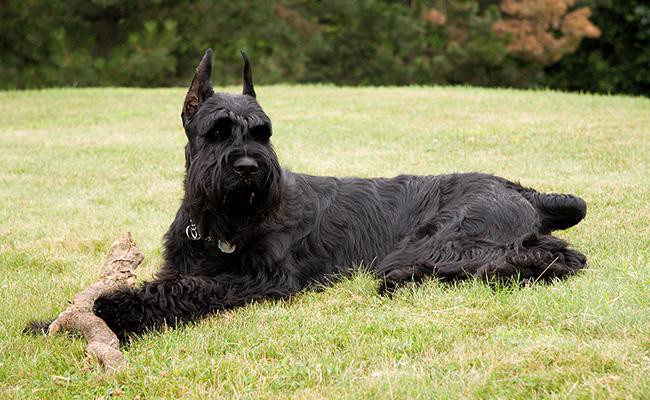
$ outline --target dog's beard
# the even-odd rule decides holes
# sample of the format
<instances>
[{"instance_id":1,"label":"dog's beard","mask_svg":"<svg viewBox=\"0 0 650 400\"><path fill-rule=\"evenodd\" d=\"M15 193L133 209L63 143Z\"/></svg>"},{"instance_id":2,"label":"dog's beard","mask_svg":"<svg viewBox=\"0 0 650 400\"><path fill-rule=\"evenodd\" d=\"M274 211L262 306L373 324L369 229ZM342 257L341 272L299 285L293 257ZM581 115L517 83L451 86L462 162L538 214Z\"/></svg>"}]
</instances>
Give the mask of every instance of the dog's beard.
<instances>
[{"instance_id":1,"label":"dog's beard","mask_svg":"<svg viewBox=\"0 0 650 400\"><path fill-rule=\"evenodd\" d=\"M202 152L195 155L188 167L185 183L186 200L191 218L198 228L201 235L231 241L239 238L243 241L235 244L240 247L248 236L257 232L260 224L267 220L272 221L281 208L283 193L282 187L283 174L277 158L271 149L265 152L259 151L249 151L248 156L256 160L259 169L253 175L238 174L231 164L239 155L226 151Z\"/></svg>"},{"instance_id":2,"label":"dog's beard","mask_svg":"<svg viewBox=\"0 0 650 400\"><path fill-rule=\"evenodd\" d=\"M201 235L216 237L231 241L238 241L239 236L244 235L271 214L279 196L278 190L281 177L279 170L261 170L256 174L250 177L242 177L233 171L221 170L202 170L198 168L193 171L189 171L186 188L190 207L190 215L193 221L198 227Z\"/></svg>"},{"instance_id":3,"label":"dog's beard","mask_svg":"<svg viewBox=\"0 0 650 400\"><path fill-rule=\"evenodd\" d=\"M220 200L224 208L230 212L235 213L248 214L255 213L256 209L263 206L264 200L268 197L269 189L266 176L259 174L249 177L242 177L232 173L230 176L224 179L222 187L217 191L219 199L216 199L217 203Z\"/></svg>"}]
</instances>

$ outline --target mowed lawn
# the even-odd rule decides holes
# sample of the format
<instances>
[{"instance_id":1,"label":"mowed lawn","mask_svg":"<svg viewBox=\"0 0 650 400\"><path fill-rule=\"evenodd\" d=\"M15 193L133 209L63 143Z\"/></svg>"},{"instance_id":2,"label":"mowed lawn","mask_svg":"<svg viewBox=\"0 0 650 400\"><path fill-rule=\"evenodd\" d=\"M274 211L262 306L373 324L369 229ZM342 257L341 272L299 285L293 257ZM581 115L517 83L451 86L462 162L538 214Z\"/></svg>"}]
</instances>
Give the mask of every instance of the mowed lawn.
<instances>
[{"instance_id":1,"label":"mowed lawn","mask_svg":"<svg viewBox=\"0 0 650 400\"><path fill-rule=\"evenodd\" d=\"M180 204L185 140L179 115L185 89L69 89L0 93L0 398L89 398L119 396L123 398L302 398L306 399L423 398L650 398L650 100L641 98L462 88L338 88L327 86L275 86L257 88L259 99L274 122L273 142L284 167L309 174L365 177L479 171L497 174L544 191L575 193L589 203L588 217L578 226L558 234L589 256L589 269L565 282L521 288L491 288L476 281L450 286L430 281L414 289L402 289L392 300L376 296L372 276L359 274L319 293L303 293L290 301L257 303L177 329L144 335L123 350L130 364L124 371L109 377L84 352L84 341L77 336L31 337L19 333L28 320L55 316L75 293L95 280L109 244L129 230L147 257L139 272L140 280L150 278L161 261L161 238Z\"/></svg>"}]
</instances>

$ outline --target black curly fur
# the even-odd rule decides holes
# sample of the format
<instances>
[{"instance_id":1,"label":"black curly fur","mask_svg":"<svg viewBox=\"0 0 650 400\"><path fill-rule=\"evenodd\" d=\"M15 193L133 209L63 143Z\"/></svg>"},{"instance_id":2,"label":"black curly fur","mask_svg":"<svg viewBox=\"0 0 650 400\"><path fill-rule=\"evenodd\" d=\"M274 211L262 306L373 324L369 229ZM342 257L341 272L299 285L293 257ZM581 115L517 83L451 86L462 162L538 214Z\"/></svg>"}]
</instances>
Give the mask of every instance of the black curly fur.
<instances>
[{"instance_id":1,"label":"black curly fur","mask_svg":"<svg viewBox=\"0 0 650 400\"><path fill-rule=\"evenodd\" d=\"M54 320L52 319L45 321L39 321L37 320L31 321L24 327L23 332L24 334L39 335L47 335L49 326Z\"/></svg>"},{"instance_id":2,"label":"black curly fur","mask_svg":"<svg viewBox=\"0 0 650 400\"><path fill-rule=\"evenodd\" d=\"M291 173L281 168L270 143L271 121L256 101L248 65L247 90L244 95L214 94L210 82L210 54L206 54L198 68L183 109L182 117L187 137L184 189L184 199L165 237L164 264L154 280L133 289L126 289L100 297L95 304L95 312L120 336L193 320L214 312L243 305L262 298L286 298L316 284L328 284L338 277L350 274L356 266L365 265L381 280L380 292L390 292L400 285L433 277L446 281L478 277L488 280L513 279L523 282L547 281L572 275L586 265L586 257L549 233L553 230L568 228L585 217L586 203L575 196L539 193L502 178L479 173L370 179L322 177ZM255 175L243 175L235 170L234 162L246 157L254 159L260 169ZM185 233L191 218L204 240L190 240ZM228 255L218 248L216 240L225 240L237 248Z\"/></svg>"}]
</instances>

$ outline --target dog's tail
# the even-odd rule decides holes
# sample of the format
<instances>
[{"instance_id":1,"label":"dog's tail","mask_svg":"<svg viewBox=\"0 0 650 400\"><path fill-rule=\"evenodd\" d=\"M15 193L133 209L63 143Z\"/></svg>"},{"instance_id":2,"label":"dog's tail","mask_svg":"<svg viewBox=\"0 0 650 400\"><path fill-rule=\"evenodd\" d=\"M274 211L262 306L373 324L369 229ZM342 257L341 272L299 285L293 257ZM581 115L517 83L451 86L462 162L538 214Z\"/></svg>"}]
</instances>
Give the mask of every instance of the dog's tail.
<instances>
[{"instance_id":1,"label":"dog's tail","mask_svg":"<svg viewBox=\"0 0 650 400\"><path fill-rule=\"evenodd\" d=\"M518 190L536 209L539 215L541 224L540 233L550 233L551 231L567 229L579 223L586 216L587 208L587 204L582 198L569 194L541 193L530 189Z\"/></svg>"}]
</instances>

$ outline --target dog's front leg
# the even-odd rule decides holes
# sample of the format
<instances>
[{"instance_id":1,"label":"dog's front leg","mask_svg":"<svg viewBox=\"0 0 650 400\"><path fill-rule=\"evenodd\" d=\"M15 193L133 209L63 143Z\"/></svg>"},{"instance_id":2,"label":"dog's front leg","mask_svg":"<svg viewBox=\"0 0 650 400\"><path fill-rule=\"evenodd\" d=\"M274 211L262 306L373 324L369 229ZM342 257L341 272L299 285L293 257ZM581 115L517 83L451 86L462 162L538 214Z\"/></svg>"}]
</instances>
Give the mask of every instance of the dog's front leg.
<instances>
[{"instance_id":1,"label":"dog's front leg","mask_svg":"<svg viewBox=\"0 0 650 400\"><path fill-rule=\"evenodd\" d=\"M137 288L126 288L100 296L94 304L94 311L122 340L128 332L137 334L149 330L190 321L220 310L237 307L262 298L281 298L290 296L293 292L286 283L260 276L238 275L224 275L215 277L179 276L172 279L156 280L148 282Z\"/></svg>"}]
</instances>

